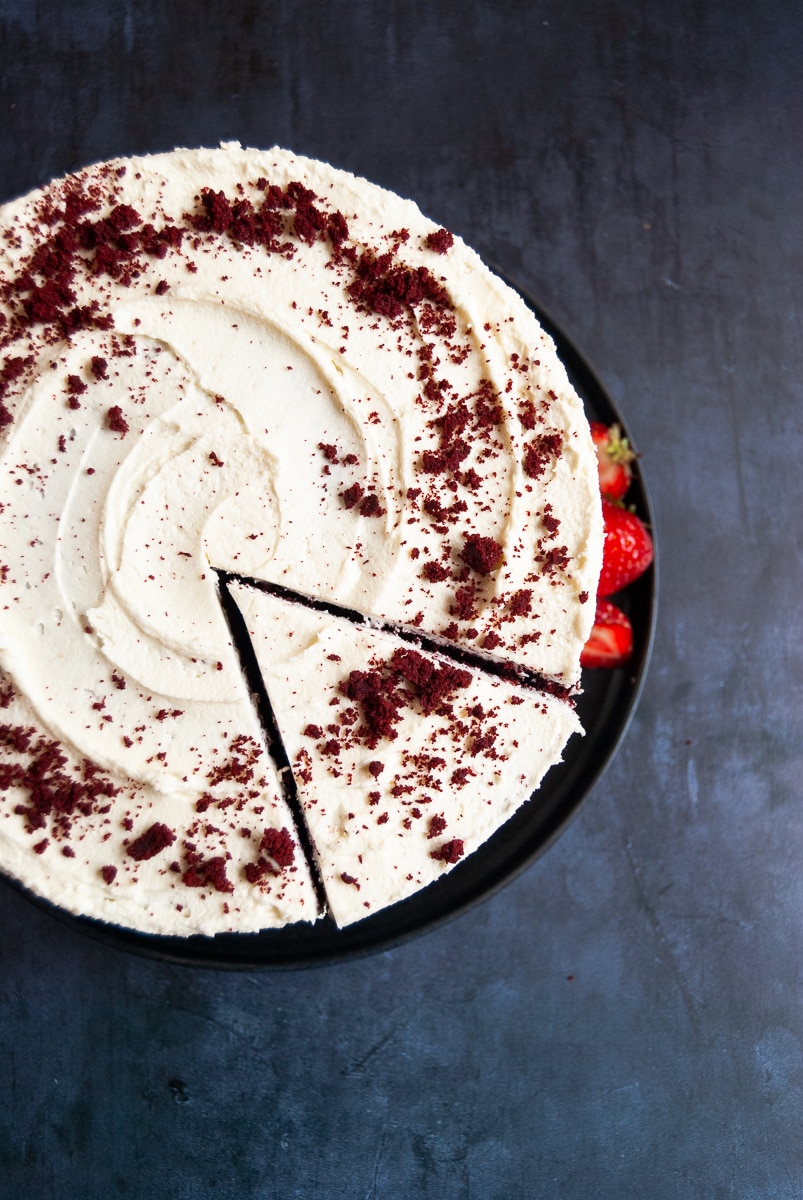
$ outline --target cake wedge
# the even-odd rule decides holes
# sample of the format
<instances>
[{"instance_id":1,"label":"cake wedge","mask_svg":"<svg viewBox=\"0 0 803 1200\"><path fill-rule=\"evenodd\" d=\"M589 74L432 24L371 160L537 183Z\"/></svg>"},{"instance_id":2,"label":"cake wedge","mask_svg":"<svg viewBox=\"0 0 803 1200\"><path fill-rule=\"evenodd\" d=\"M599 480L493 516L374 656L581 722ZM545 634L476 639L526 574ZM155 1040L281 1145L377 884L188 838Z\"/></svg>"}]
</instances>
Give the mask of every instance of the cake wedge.
<instances>
[{"instance_id":1,"label":"cake wedge","mask_svg":"<svg viewBox=\"0 0 803 1200\"><path fill-rule=\"evenodd\" d=\"M292 771L293 782L331 914L339 926L347 926L409 896L442 877L489 838L536 790L547 770L560 760L567 740L582 729L570 701L514 682L496 672L462 664L425 641L417 646L389 630L287 599L255 586L232 582L228 589L245 622L279 734Z\"/></svg>"}]
</instances>

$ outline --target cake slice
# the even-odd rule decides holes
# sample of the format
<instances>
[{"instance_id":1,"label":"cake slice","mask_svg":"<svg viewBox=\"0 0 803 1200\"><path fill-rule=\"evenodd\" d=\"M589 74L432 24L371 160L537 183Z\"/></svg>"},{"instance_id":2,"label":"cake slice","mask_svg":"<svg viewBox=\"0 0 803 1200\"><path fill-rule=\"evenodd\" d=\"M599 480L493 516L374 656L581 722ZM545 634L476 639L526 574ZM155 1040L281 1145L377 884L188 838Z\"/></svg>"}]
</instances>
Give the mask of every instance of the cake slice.
<instances>
[{"instance_id":1,"label":"cake slice","mask_svg":"<svg viewBox=\"0 0 803 1200\"><path fill-rule=\"evenodd\" d=\"M430 647L416 648L395 634L240 583L230 583L229 590L244 619L292 773L331 914L339 926L349 925L432 884L489 838L532 794L550 766L560 761L567 739L582 728L570 703L485 670L466 667Z\"/></svg>"}]
</instances>

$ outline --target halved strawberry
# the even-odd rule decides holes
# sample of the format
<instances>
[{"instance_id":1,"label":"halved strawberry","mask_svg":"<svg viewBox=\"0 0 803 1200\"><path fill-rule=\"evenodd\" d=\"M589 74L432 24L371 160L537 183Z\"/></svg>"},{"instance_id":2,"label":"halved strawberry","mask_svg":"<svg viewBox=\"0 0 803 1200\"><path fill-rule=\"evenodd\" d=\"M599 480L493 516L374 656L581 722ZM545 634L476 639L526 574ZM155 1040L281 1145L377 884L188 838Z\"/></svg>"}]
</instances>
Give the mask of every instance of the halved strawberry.
<instances>
[{"instance_id":1,"label":"halved strawberry","mask_svg":"<svg viewBox=\"0 0 803 1200\"><path fill-rule=\"evenodd\" d=\"M602 496L614 500L622 499L628 490L633 474L631 464L636 456L630 446L628 438L622 434L621 427L617 423L609 427L601 422L591 422L591 432L597 455L600 486Z\"/></svg>"},{"instance_id":2,"label":"halved strawberry","mask_svg":"<svg viewBox=\"0 0 803 1200\"><path fill-rule=\"evenodd\" d=\"M602 506L604 530L603 563L597 591L598 598L603 598L619 591L640 577L652 563L654 554L653 543L648 531L637 515L622 507L603 499Z\"/></svg>"},{"instance_id":3,"label":"halved strawberry","mask_svg":"<svg viewBox=\"0 0 803 1200\"><path fill-rule=\"evenodd\" d=\"M626 614L609 600L600 600L597 604L594 623L588 640L581 653L580 663L583 668L615 668L621 666L629 660L633 651L633 633L631 624Z\"/></svg>"}]
</instances>

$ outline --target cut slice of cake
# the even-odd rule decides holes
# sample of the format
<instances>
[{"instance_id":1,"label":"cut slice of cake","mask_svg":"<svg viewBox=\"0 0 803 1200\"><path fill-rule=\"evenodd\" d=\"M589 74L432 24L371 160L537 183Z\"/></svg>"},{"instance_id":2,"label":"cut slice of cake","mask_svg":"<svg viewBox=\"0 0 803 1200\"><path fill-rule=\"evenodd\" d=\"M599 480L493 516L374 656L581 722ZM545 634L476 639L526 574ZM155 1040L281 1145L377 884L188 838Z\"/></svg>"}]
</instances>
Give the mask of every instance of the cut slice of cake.
<instances>
[{"instance_id":1,"label":"cut slice of cake","mask_svg":"<svg viewBox=\"0 0 803 1200\"><path fill-rule=\"evenodd\" d=\"M441 877L484 842L533 794L548 768L560 760L568 737L582 728L571 705L565 700L517 685L496 674L462 665L430 648L414 647L397 635L239 583L228 587L245 621L274 716L291 768L330 910L338 925L346 926L408 896Z\"/></svg>"}]
</instances>

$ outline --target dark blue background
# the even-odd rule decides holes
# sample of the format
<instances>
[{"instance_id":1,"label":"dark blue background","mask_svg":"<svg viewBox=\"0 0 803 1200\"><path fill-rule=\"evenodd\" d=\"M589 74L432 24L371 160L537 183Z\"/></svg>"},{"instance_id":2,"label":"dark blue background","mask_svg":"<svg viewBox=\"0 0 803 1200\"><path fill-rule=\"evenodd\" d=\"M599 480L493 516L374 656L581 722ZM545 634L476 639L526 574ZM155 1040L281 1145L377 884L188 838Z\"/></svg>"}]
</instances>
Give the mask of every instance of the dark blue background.
<instances>
[{"instance_id":1,"label":"dark blue background","mask_svg":"<svg viewBox=\"0 0 803 1200\"><path fill-rule=\"evenodd\" d=\"M607 775L558 844L505 891L437 932L372 958L306 972L225 974L148 962L92 943L0 885L0 1196L5 1200L137 1197L183 1200L600 1198L799 1200L803 1192L801 608L801 453L803 350L803 11L793 3L632 0L403 0L363 3L0 0L0 194L7 199L65 171L111 155L236 139L311 153L410 196L541 299L593 360L641 446L661 544L660 608L652 667L634 725Z\"/></svg>"}]
</instances>

